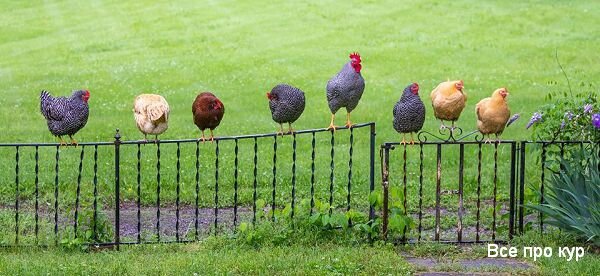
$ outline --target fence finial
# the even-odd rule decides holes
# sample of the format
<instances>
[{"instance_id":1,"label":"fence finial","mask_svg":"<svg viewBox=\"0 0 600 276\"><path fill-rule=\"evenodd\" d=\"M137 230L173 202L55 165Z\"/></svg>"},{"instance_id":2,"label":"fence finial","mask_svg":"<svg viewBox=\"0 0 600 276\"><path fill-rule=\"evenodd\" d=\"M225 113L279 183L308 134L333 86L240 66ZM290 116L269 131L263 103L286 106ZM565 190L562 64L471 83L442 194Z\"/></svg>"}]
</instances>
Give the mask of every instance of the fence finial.
<instances>
[{"instance_id":1,"label":"fence finial","mask_svg":"<svg viewBox=\"0 0 600 276\"><path fill-rule=\"evenodd\" d=\"M116 131L116 133L114 137L115 139L115 141L120 141L121 137L119 128L117 128Z\"/></svg>"}]
</instances>

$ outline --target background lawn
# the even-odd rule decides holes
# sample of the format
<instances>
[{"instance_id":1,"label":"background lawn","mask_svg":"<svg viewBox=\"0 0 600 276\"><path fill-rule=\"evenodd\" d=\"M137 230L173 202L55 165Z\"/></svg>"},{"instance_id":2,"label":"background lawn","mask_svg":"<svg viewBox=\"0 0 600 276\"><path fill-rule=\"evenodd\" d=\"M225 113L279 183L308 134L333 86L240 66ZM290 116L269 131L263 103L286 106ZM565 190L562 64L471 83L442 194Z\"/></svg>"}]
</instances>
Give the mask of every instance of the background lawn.
<instances>
[{"instance_id":1,"label":"background lawn","mask_svg":"<svg viewBox=\"0 0 600 276\"><path fill-rule=\"evenodd\" d=\"M222 99L227 111L216 136L274 132L278 127L271 118L265 93L278 83L289 83L305 91L307 102L305 113L295 124L296 129L322 128L329 124L329 115L325 94L325 84L348 60L349 52L358 51L362 56L366 90L358 107L352 114L353 122L377 122L377 144L401 139L392 127L392 109L403 88L411 82L419 82L428 117L423 130L436 132L439 124L434 118L429 102L429 92L440 82L449 79L464 79L469 101L458 123L466 132L476 129L474 105L498 87L508 87L512 113L521 113L522 119L505 131L504 139L530 139L530 133L524 127L532 113L543 103L547 92L568 91L568 85L555 59L556 49L574 90L597 93L596 81L600 76L599 41L600 3L585 1L506 2L502 1L359 1L355 2L323 1L317 3L299 2L213 1L202 3L195 1L131 1L20 1L0 4L0 115L5 121L0 143L23 142L54 142L39 111L39 91L46 88L54 95L70 95L71 90L85 88L91 91L90 116L87 126L75 136L80 142L113 141L116 127L120 129L124 140L137 140L143 137L136 128L131 111L134 97L141 92L163 94L171 106L170 128L160 139L198 138L200 133L192 121L190 106L198 92L211 91ZM368 129L356 129L352 181L352 207L364 210L368 204ZM0 148L0 217L2 229L14 229L12 207L15 201L15 148ZM70 215L75 201L77 170L81 148L60 149L59 207ZM347 131L339 131L335 136L335 173L334 206L342 208L346 204L349 140ZM318 133L316 137L315 198L328 201L331 133ZM291 184L292 137L278 138L277 206L290 202ZM239 204L249 206L253 201L253 140L239 142ZM49 213L54 209L54 148L40 148L39 177L40 202ZM234 142L221 142L219 207L233 206ZM199 206L214 206L214 143L201 146ZM141 146L142 205L150 205L156 202L156 145ZM162 145L161 173L162 179L161 202L171 206L176 198L176 145ZM34 148L20 148L19 194L22 206L31 208L35 189ZM181 144L181 202L186 205L195 203L195 143ZM109 209L114 200L113 149L100 147L99 152L98 178L100 203ZM258 198L271 202L273 138L261 140L258 149ZM311 136L298 136L297 189L298 200L310 198ZM136 146L127 146L122 149L122 198L131 202L137 198ZM484 148L482 195L486 224L491 220L490 200L492 189L493 151L490 145ZM82 203L88 210L93 198L93 148L85 147L81 188ZM507 201L509 146L500 145L498 170L499 202ZM435 153L432 148L425 151L425 208L433 205ZM465 197L473 201L476 188L476 149L470 148L466 152ZM444 189L456 189L457 154L454 147L444 149ZM416 147L409 150L409 194L415 195L417 189L418 151ZM539 164L531 161L526 180L535 186L539 184ZM400 151L396 150L391 179L396 186L400 181ZM444 218L444 228L453 229L456 224L452 216ZM336 123L342 126L346 111L339 111ZM22 217L30 230L33 212ZM449 197L442 203L455 205L456 197ZM1 240L12 242L15 238L8 232ZM417 198L411 195L408 205L414 208ZM472 212L467 225L474 224Z\"/></svg>"}]
</instances>

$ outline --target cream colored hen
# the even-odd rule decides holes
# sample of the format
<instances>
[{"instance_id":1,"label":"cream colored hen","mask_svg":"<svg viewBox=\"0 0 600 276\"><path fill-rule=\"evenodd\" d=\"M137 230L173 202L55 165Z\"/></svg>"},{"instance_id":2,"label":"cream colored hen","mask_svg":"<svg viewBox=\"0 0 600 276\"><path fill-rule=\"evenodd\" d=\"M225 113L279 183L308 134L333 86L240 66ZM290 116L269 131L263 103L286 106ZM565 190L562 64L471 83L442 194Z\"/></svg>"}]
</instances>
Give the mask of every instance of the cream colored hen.
<instances>
[{"instance_id":1,"label":"cream colored hen","mask_svg":"<svg viewBox=\"0 0 600 276\"><path fill-rule=\"evenodd\" d=\"M441 120L440 129L447 128L444 124L444 120L451 121L452 125L451 129L454 129L454 123L459 117L466 104L467 97L465 93L463 92L464 84L462 80L457 80L455 81L448 81L440 83L431 93L431 99L435 117Z\"/></svg>"},{"instance_id":2,"label":"cream colored hen","mask_svg":"<svg viewBox=\"0 0 600 276\"><path fill-rule=\"evenodd\" d=\"M506 126L510 116L510 110L506 101L506 98L509 94L506 88L499 88L493 92L492 96L481 100L476 106L477 122L477 126L479 130L484 136L488 135L486 142L490 142L489 137L490 134L495 134L497 139L502 133Z\"/></svg>"},{"instance_id":3,"label":"cream colored hen","mask_svg":"<svg viewBox=\"0 0 600 276\"><path fill-rule=\"evenodd\" d=\"M141 94L135 98L133 112L138 129L144 134L144 140L147 141L147 134L155 135L156 140L158 140L158 136L166 131L168 127L168 121L170 109L168 103L162 96L154 94Z\"/></svg>"}]
</instances>

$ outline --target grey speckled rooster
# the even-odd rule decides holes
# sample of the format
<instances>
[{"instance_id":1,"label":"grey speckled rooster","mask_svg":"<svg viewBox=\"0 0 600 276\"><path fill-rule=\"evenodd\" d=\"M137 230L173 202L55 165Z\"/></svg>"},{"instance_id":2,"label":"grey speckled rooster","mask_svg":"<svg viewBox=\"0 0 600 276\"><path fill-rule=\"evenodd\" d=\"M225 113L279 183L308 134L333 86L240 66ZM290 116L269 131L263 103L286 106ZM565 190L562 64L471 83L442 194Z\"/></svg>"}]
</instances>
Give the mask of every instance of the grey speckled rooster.
<instances>
[{"instance_id":1,"label":"grey speckled rooster","mask_svg":"<svg viewBox=\"0 0 600 276\"><path fill-rule=\"evenodd\" d=\"M295 122L302 114L305 108L305 99L304 92L297 88L287 84L279 84L273 88L270 92L266 93L269 100L269 105L272 115L272 119L276 122L280 124L280 130L279 134L283 134L283 123L288 123L289 127L289 133L293 132L291 124Z\"/></svg>"},{"instance_id":2,"label":"grey speckled rooster","mask_svg":"<svg viewBox=\"0 0 600 276\"><path fill-rule=\"evenodd\" d=\"M406 144L405 135L410 132L412 139L408 142L414 145L413 132L419 132L423 126L425 119L425 107L418 94L419 88L418 83L412 83L404 89L401 97L394 107L393 112L394 119L393 122L393 126L395 130L403 135L401 144Z\"/></svg>"},{"instance_id":3,"label":"grey speckled rooster","mask_svg":"<svg viewBox=\"0 0 600 276\"><path fill-rule=\"evenodd\" d=\"M334 122L335 114L340 108L345 107L347 111L347 117L346 126L350 128L352 125L350 121L350 113L356 108L365 88L365 83L361 73L361 56L357 53L352 53L350 56L351 61L347 62L338 74L337 74L328 81L326 91L327 89L327 101L332 114L331 117L331 121L328 129L333 129L335 132L335 127Z\"/></svg>"},{"instance_id":4,"label":"grey speckled rooster","mask_svg":"<svg viewBox=\"0 0 600 276\"><path fill-rule=\"evenodd\" d=\"M52 134L59 137L61 145L67 145L61 136L68 135L71 140L71 144L77 145L77 141L72 138L72 136L85 126L87 122L89 113L88 100L90 96L90 92L87 90L82 90L74 91L72 95L68 98L64 97L52 97L48 91L43 90L40 95L40 111L47 121L48 128Z\"/></svg>"}]
</instances>

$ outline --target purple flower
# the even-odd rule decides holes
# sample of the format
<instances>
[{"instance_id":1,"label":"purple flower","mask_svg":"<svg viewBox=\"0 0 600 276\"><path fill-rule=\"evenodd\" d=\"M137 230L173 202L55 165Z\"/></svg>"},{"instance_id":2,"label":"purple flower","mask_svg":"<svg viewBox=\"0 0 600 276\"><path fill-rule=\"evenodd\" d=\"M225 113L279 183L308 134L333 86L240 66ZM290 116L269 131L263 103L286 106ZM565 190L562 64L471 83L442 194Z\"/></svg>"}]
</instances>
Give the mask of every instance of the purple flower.
<instances>
[{"instance_id":1,"label":"purple flower","mask_svg":"<svg viewBox=\"0 0 600 276\"><path fill-rule=\"evenodd\" d=\"M595 113L597 114L593 114L591 118L592 122L593 125L598 129L600 129L600 113Z\"/></svg>"},{"instance_id":2,"label":"purple flower","mask_svg":"<svg viewBox=\"0 0 600 276\"><path fill-rule=\"evenodd\" d=\"M538 112L535 112L528 123L526 127L526 129L530 128L533 125L542 119L542 114Z\"/></svg>"},{"instance_id":3,"label":"purple flower","mask_svg":"<svg viewBox=\"0 0 600 276\"><path fill-rule=\"evenodd\" d=\"M565 123L564 119L561 123L560 129L563 129L564 128L566 123Z\"/></svg>"},{"instance_id":4,"label":"purple flower","mask_svg":"<svg viewBox=\"0 0 600 276\"><path fill-rule=\"evenodd\" d=\"M509 120L506 125L507 127L511 125L513 123L520 118L520 114L518 113L516 114L514 114Z\"/></svg>"},{"instance_id":5,"label":"purple flower","mask_svg":"<svg viewBox=\"0 0 600 276\"><path fill-rule=\"evenodd\" d=\"M591 113L593 109L593 105L591 104L588 104L584 105L584 113L586 114Z\"/></svg>"}]
</instances>

